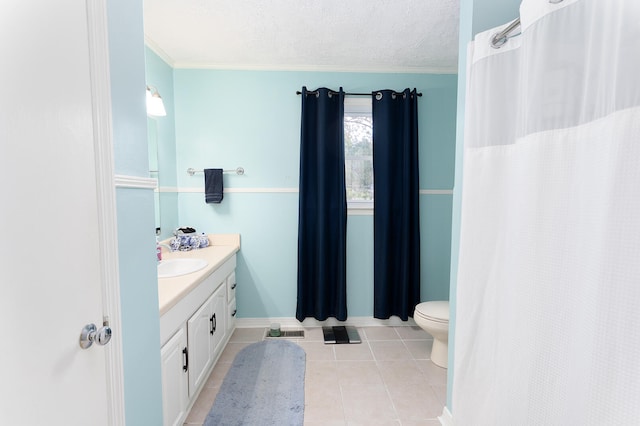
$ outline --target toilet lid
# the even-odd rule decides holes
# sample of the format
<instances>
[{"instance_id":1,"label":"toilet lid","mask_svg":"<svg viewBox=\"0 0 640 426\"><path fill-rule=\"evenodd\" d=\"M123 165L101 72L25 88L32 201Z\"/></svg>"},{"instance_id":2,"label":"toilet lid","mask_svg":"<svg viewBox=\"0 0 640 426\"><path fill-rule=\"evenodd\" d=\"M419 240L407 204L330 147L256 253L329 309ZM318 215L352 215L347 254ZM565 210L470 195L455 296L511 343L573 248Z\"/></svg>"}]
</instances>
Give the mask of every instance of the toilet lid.
<instances>
[{"instance_id":1,"label":"toilet lid","mask_svg":"<svg viewBox=\"0 0 640 426\"><path fill-rule=\"evenodd\" d=\"M449 301L430 301L428 302L423 302L419 304L415 307L415 314L434 321L443 322L448 322L449 318Z\"/></svg>"}]
</instances>

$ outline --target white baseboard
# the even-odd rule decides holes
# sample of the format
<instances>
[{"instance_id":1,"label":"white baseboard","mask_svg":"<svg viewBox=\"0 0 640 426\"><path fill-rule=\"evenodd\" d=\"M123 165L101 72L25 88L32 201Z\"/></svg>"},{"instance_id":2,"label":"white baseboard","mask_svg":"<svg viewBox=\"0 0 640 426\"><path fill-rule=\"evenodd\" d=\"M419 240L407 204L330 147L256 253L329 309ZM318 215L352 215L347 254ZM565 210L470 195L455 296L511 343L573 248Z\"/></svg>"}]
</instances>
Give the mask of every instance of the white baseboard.
<instances>
[{"instance_id":1,"label":"white baseboard","mask_svg":"<svg viewBox=\"0 0 640 426\"><path fill-rule=\"evenodd\" d=\"M382 320L371 317L350 317L345 321L338 321L334 318L330 318L324 321L319 321L312 318L306 318L303 322L299 322L297 319L289 317L274 317L270 318L238 318L236 321L236 328L253 328L268 327L273 323L279 323L283 329L288 329L304 327L318 327L325 326L346 325L358 327L389 326L416 326L415 322L411 317L407 321L403 321L396 317L386 320Z\"/></svg>"},{"instance_id":2,"label":"white baseboard","mask_svg":"<svg viewBox=\"0 0 640 426\"><path fill-rule=\"evenodd\" d=\"M453 418L451 413L446 406L443 408L443 412L442 414L438 419L443 426L454 426Z\"/></svg>"}]
</instances>

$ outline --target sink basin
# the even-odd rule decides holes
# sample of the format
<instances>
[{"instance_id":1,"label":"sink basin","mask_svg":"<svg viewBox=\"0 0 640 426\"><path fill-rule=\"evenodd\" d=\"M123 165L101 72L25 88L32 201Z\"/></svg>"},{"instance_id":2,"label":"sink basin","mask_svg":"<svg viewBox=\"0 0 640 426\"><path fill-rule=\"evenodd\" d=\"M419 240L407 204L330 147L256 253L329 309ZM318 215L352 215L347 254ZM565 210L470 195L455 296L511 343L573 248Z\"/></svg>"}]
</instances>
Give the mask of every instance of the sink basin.
<instances>
[{"instance_id":1,"label":"sink basin","mask_svg":"<svg viewBox=\"0 0 640 426\"><path fill-rule=\"evenodd\" d=\"M207 262L202 259L184 258L182 259L170 259L161 261L158 265L157 269L159 278L169 278L184 275L195 272L202 269L207 266Z\"/></svg>"}]
</instances>

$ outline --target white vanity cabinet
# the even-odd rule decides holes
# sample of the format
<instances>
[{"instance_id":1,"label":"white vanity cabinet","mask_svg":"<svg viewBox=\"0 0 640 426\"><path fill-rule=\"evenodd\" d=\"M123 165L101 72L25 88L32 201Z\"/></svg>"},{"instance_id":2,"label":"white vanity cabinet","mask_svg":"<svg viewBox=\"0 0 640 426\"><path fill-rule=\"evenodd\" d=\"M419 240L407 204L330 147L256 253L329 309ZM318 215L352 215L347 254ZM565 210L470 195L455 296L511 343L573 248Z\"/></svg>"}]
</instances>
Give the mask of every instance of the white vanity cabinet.
<instances>
[{"instance_id":1,"label":"white vanity cabinet","mask_svg":"<svg viewBox=\"0 0 640 426\"><path fill-rule=\"evenodd\" d=\"M236 324L229 324L229 300L228 295L229 279L232 275L235 282L236 255L234 254L180 298L173 306L161 315L160 319L164 425L183 425L187 415L230 337Z\"/></svg>"},{"instance_id":2,"label":"white vanity cabinet","mask_svg":"<svg viewBox=\"0 0 640 426\"><path fill-rule=\"evenodd\" d=\"M226 299L226 290L224 285L221 285L196 313L187 321L187 329L189 356L189 369L188 373L190 390L197 390L203 382L207 379L209 368L213 363L216 352L223 341L227 330L225 325L226 313L225 307Z\"/></svg>"},{"instance_id":3,"label":"white vanity cabinet","mask_svg":"<svg viewBox=\"0 0 640 426\"><path fill-rule=\"evenodd\" d=\"M226 282L227 286L227 301L228 305L227 312L228 313L227 320L227 328L230 332L235 328L236 316L237 311L235 294L237 285L236 276L235 272L232 272L227 278Z\"/></svg>"},{"instance_id":4,"label":"white vanity cabinet","mask_svg":"<svg viewBox=\"0 0 640 426\"><path fill-rule=\"evenodd\" d=\"M164 424L173 426L182 424L182 419L186 417L189 400L188 389L188 355L186 327L182 327L162 346L161 355L162 391Z\"/></svg>"}]
</instances>

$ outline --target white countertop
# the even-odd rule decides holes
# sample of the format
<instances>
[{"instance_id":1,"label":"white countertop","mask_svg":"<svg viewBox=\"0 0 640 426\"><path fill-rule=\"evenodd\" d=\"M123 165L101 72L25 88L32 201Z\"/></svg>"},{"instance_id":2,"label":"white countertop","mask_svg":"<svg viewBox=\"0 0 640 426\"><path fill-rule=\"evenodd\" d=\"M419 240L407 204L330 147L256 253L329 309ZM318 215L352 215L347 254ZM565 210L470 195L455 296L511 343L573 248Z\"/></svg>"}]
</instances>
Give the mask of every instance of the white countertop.
<instances>
[{"instance_id":1,"label":"white countertop","mask_svg":"<svg viewBox=\"0 0 640 426\"><path fill-rule=\"evenodd\" d=\"M182 258L200 258L206 260L208 264L205 268L195 272L175 277L158 279L159 314L163 315L181 299L197 286L208 276L236 253L240 248L240 234L208 234L210 244L207 248L193 250L184 252L179 251L171 252L164 247L162 249L163 260Z\"/></svg>"}]
</instances>

